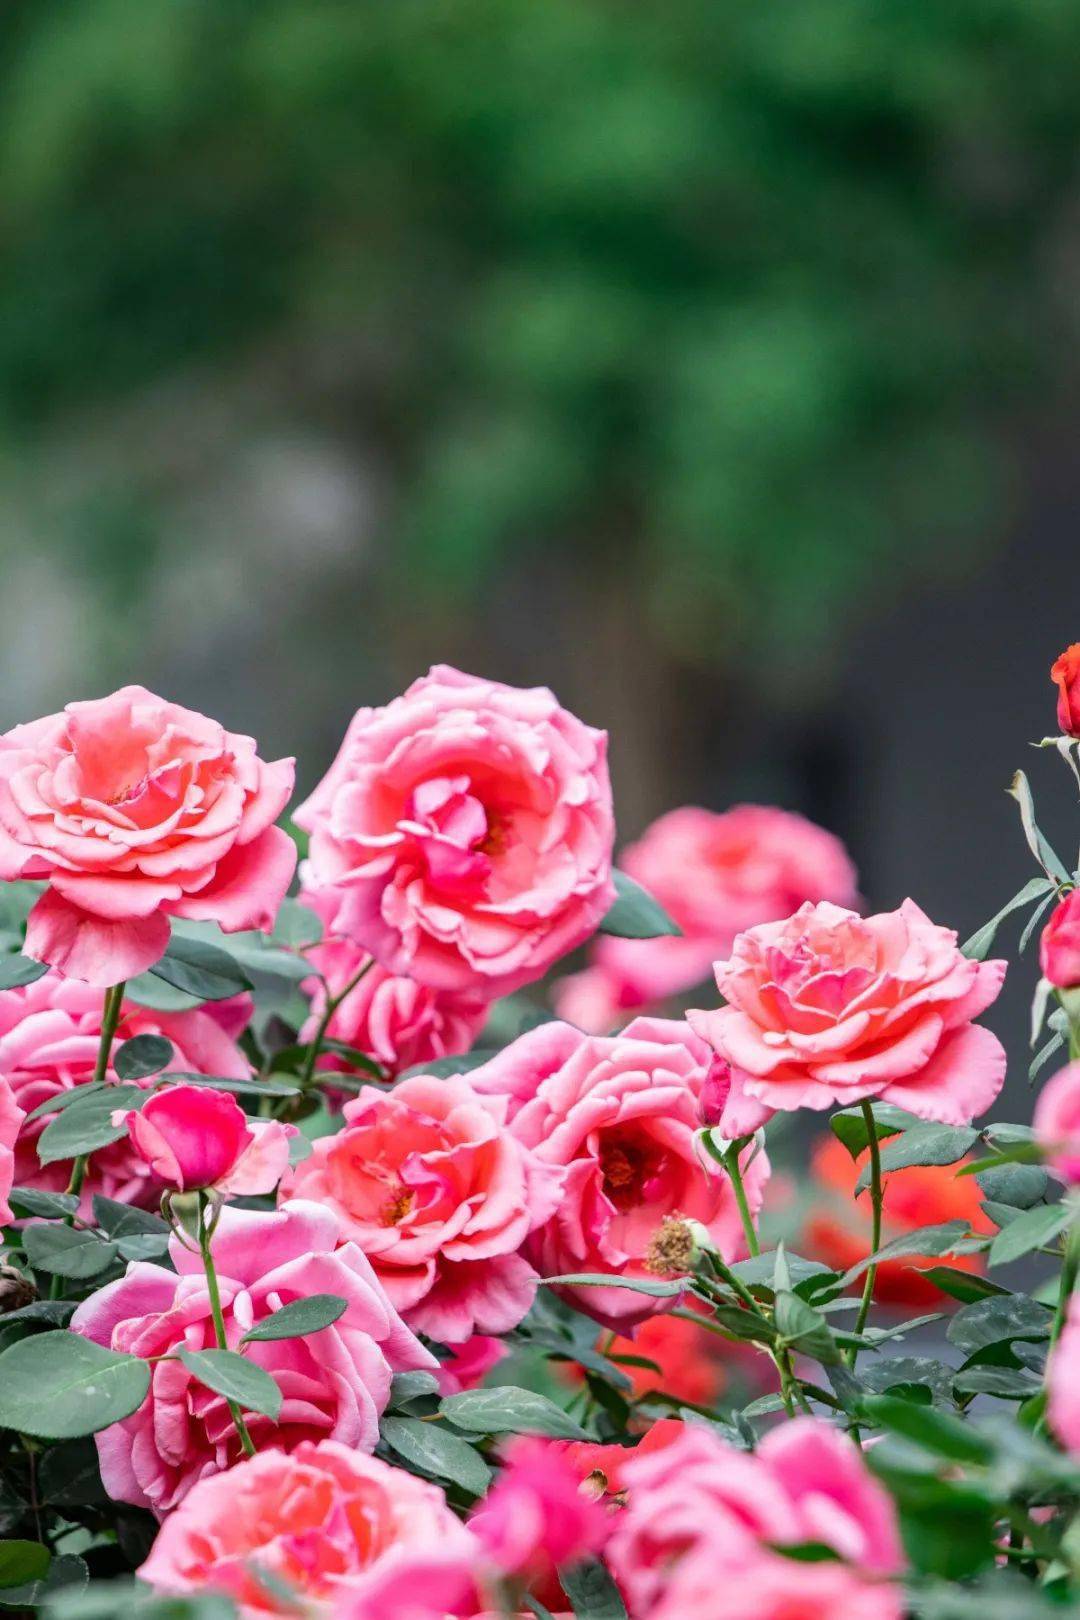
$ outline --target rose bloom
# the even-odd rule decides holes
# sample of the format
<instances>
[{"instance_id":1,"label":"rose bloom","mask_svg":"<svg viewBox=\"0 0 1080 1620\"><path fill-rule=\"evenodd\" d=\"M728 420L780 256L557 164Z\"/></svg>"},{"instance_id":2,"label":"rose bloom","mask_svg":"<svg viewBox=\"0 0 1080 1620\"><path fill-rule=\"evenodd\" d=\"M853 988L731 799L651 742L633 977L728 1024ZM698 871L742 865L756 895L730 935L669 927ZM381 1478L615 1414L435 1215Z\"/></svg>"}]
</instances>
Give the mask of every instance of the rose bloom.
<instances>
[{"instance_id":1,"label":"rose bloom","mask_svg":"<svg viewBox=\"0 0 1080 1620\"><path fill-rule=\"evenodd\" d=\"M469 1534L450 1510L440 1487L333 1440L301 1443L291 1455L271 1448L194 1484L179 1508L166 1519L138 1576L160 1594L181 1596L209 1591L224 1593L234 1601L243 1620L283 1614L282 1602L260 1573L294 1591L306 1617L330 1616L348 1594L362 1593L370 1579L409 1551L438 1556L463 1555L472 1550Z\"/></svg>"},{"instance_id":2,"label":"rose bloom","mask_svg":"<svg viewBox=\"0 0 1080 1620\"><path fill-rule=\"evenodd\" d=\"M1045 1084L1036 1101L1033 1118L1033 1128L1037 1142L1047 1162L1069 1186L1080 1184L1080 1061L1074 1061L1058 1072Z\"/></svg>"},{"instance_id":3,"label":"rose bloom","mask_svg":"<svg viewBox=\"0 0 1080 1620\"><path fill-rule=\"evenodd\" d=\"M482 1385L488 1373L510 1354L509 1346L495 1336L475 1334L442 1359L438 1376L440 1393L445 1396L459 1393Z\"/></svg>"},{"instance_id":4,"label":"rose bloom","mask_svg":"<svg viewBox=\"0 0 1080 1620\"><path fill-rule=\"evenodd\" d=\"M500 1573L533 1582L552 1576L556 1568L574 1563L599 1550L607 1534L607 1515L598 1501L581 1490L581 1481L571 1462L564 1457L558 1442L520 1435L505 1446L503 1467L496 1482L470 1520L470 1527L480 1541L489 1564Z\"/></svg>"},{"instance_id":5,"label":"rose bloom","mask_svg":"<svg viewBox=\"0 0 1080 1620\"><path fill-rule=\"evenodd\" d=\"M481 1550L478 1545L449 1552L428 1552L408 1545L395 1557L381 1560L356 1592L345 1592L334 1612L334 1620L507 1620L507 1610L499 1602L500 1595L493 1579L480 1573ZM573 1614L562 1606L551 1612L553 1620L574 1620ZM515 1611L515 1620L533 1620L533 1609Z\"/></svg>"},{"instance_id":6,"label":"rose bloom","mask_svg":"<svg viewBox=\"0 0 1080 1620\"><path fill-rule=\"evenodd\" d=\"M9 1082L0 1076L0 1226L12 1220L12 1212L8 1201L15 1179L15 1145L24 1116L24 1112L17 1103L15 1094Z\"/></svg>"},{"instance_id":7,"label":"rose bloom","mask_svg":"<svg viewBox=\"0 0 1080 1620\"><path fill-rule=\"evenodd\" d=\"M1080 1455L1080 1296L1074 1294L1070 1300L1065 1323L1059 1339L1050 1354L1047 1367L1048 1417L1051 1428L1059 1441L1070 1452Z\"/></svg>"},{"instance_id":8,"label":"rose bloom","mask_svg":"<svg viewBox=\"0 0 1080 1620\"><path fill-rule=\"evenodd\" d=\"M312 1154L288 1176L281 1195L311 1198L335 1214L343 1237L356 1243L369 1258L392 1301L416 1331L453 1345L474 1335L506 1332L524 1318L534 1299L536 1274L519 1252L529 1233L553 1214L560 1200L563 1176L530 1151L498 1120L499 1111L475 1093L466 1077L411 1076L388 1092L367 1086L344 1109L345 1128L315 1142Z\"/></svg>"},{"instance_id":9,"label":"rose bloom","mask_svg":"<svg viewBox=\"0 0 1080 1620\"><path fill-rule=\"evenodd\" d=\"M927 1120L964 1125L995 1101L1005 1078L1005 1051L995 1035L971 1022L997 998L1006 970L1005 961L974 962L961 955L953 931L933 925L917 905L907 899L898 910L865 918L828 903L803 905L789 920L751 929L736 940L730 960L716 964L717 985L728 1004L718 1010L689 1012L688 1022L732 1067L732 1084L719 1129L734 1138L758 1128L777 1110L847 1106L869 1097L895 1104Z\"/></svg>"},{"instance_id":10,"label":"rose bloom","mask_svg":"<svg viewBox=\"0 0 1080 1620\"><path fill-rule=\"evenodd\" d=\"M225 1208L212 1241L230 1350L251 1326L282 1306L320 1292L346 1298L349 1308L334 1324L307 1336L252 1343L243 1353L273 1376L285 1396L278 1422L251 1413L246 1420L257 1449L272 1444L291 1451L303 1440L331 1439L364 1451L374 1450L394 1371L437 1368L437 1363L399 1319L361 1251L351 1242L337 1249L337 1222L330 1211L299 1201L268 1213ZM158 1361L153 1367L149 1397L133 1415L95 1435L104 1487L111 1498L151 1508L160 1517L175 1507L200 1479L229 1467L239 1456L238 1438L226 1401L193 1378L179 1361ZM182 1346L194 1351L217 1348L201 1257L172 1238L169 1254L179 1276L161 1266L136 1261L122 1278L91 1295L74 1312L71 1328L102 1345L148 1358L170 1355Z\"/></svg>"},{"instance_id":11,"label":"rose bloom","mask_svg":"<svg viewBox=\"0 0 1080 1620\"><path fill-rule=\"evenodd\" d=\"M1080 889L1073 889L1055 908L1042 932L1040 944L1040 962L1043 976L1057 988L1070 989L1080 985Z\"/></svg>"},{"instance_id":12,"label":"rose bloom","mask_svg":"<svg viewBox=\"0 0 1080 1620\"><path fill-rule=\"evenodd\" d=\"M69 704L63 712L15 728L0 738L0 879L45 879L49 886L29 914L26 954L97 986L115 985L154 965L169 944L169 916L215 921L226 931L271 927L295 868L295 847L286 833L273 825L291 795L295 769L291 758L268 764L257 758L254 741L136 686L126 687L104 699Z\"/></svg>"},{"instance_id":13,"label":"rose bloom","mask_svg":"<svg viewBox=\"0 0 1080 1620\"><path fill-rule=\"evenodd\" d=\"M1051 679L1058 688L1057 719L1061 734L1080 738L1080 642L1067 648L1055 662L1051 669Z\"/></svg>"},{"instance_id":14,"label":"rose bloom","mask_svg":"<svg viewBox=\"0 0 1080 1620\"><path fill-rule=\"evenodd\" d=\"M267 1119L249 1119L231 1095L214 1088L180 1084L159 1091L137 1111L129 1111L125 1118L132 1147L168 1190L183 1192L213 1187L221 1196L251 1196L273 1192L288 1166L290 1138L297 1135L296 1127Z\"/></svg>"},{"instance_id":15,"label":"rose bloom","mask_svg":"<svg viewBox=\"0 0 1080 1620\"><path fill-rule=\"evenodd\" d=\"M366 951L345 937L327 935L320 943L306 950L305 955L323 979L313 978L304 985L311 995L311 1015L299 1033L305 1043L313 1038L325 1008L326 988L336 997L369 962L362 979L341 1001L327 1025L327 1036L364 1053L392 1076L430 1061L468 1052L487 1017L491 1001L481 989L439 990L391 972L375 963ZM320 893L303 892L300 899L324 918L335 909ZM320 1056L319 1069L336 1070L348 1067L343 1060L328 1052Z\"/></svg>"},{"instance_id":16,"label":"rose bloom","mask_svg":"<svg viewBox=\"0 0 1080 1620\"><path fill-rule=\"evenodd\" d=\"M371 952L385 969L439 989L500 995L533 980L592 933L615 898L610 868L614 829L605 735L576 720L545 688L519 690L438 665L386 708L359 710L331 769L295 817L312 834L305 882L337 899L333 928Z\"/></svg>"},{"instance_id":17,"label":"rose bloom","mask_svg":"<svg viewBox=\"0 0 1080 1620\"><path fill-rule=\"evenodd\" d=\"M697 1139L699 1100L711 1063L710 1049L681 1022L639 1018L617 1037L589 1037L565 1024L547 1023L525 1034L469 1076L475 1089L504 1100L512 1130L545 1163L566 1168L566 1180L557 1212L528 1240L524 1252L542 1277L583 1271L646 1277L651 1246L664 1219L675 1214L704 1224L727 1261L744 1255L744 1239L730 1180L712 1160L702 1158ZM623 1331L671 1303L625 1289L585 1287L560 1290L578 1307L614 1331ZM766 1156L748 1149L743 1161L751 1210L759 1209L770 1170Z\"/></svg>"},{"instance_id":18,"label":"rose bloom","mask_svg":"<svg viewBox=\"0 0 1080 1620\"><path fill-rule=\"evenodd\" d=\"M814 1178L826 1196L811 1211L805 1231L805 1251L841 1273L871 1253L871 1214L866 1193L854 1199L857 1177L869 1158L866 1151L854 1163L843 1144L830 1134L815 1145L811 1159ZM974 1177L958 1177L956 1166L913 1166L884 1174L882 1242L887 1243L925 1226L960 1219L966 1221L977 1235L991 1235L996 1229L982 1211L982 1193ZM920 1272L940 1264L940 1257L918 1254L884 1262L878 1267L874 1300L885 1306L915 1310L940 1309L952 1303ZM980 1276L986 1267L983 1255L969 1254L950 1258L951 1266Z\"/></svg>"},{"instance_id":19,"label":"rose bloom","mask_svg":"<svg viewBox=\"0 0 1080 1620\"><path fill-rule=\"evenodd\" d=\"M591 951L591 966L558 986L555 1003L560 1016L595 1034L610 1030L624 1012L661 1002L708 979L713 962L728 955L736 936L749 927L787 917L804 901L828 900L847 907L857 903L856 872L839 839L799 815L769 806L743 805L718 813L688 805L661 816L622 855L619 866L655 897L682 930L682 936L635 940L602 937Z\"/></svg>"},{"instance_id":20,"label":"rose bloom","mask_svg":"<svg viewBox=\"0 0 1080 1620\"><path fill-rule=\"evenodd\" d=\"M865 1579L839 1562L809 1562L759 1550L745 1559L736 1555L728 1557L723 1547L700 1551L683 1561L662 1591L657 1603L648 1610L647 1620L824 1620L902 1620L905 1610L901 1592L888 1583Z\"/></svg>"},{"instance_id":21,"label":"rose bloom","mask_svg":"<svg viewBox=\"0 0 1080 1620\"><path fill-rule=\"evenodd\" d=\"M7 1079L20 1106L28 1113L46 1101L92 1080L99 1047L103 1007L101 992L82 982L51 973L27 986L0 992L0 1075ZM210 1009L199 1008L173 1013L158 1012L124 1002L114 1046L137 1035L160 1034L170 1039L175 1049L165 1072L204 1074L236 1079L250 1079L252 1067ZM165 1186L125 1137L90 1154L82 1207L88 1212L93 1194L101 1193L120 1202L155 1207ZM15 1148L17 1184L49 1191L64 1191L70 1179L71 1161L39 1164L37 1140L55 1114L24 1123ZM111 1068L107 1078L117 1079Z\"/></svg>"}]
</instances>

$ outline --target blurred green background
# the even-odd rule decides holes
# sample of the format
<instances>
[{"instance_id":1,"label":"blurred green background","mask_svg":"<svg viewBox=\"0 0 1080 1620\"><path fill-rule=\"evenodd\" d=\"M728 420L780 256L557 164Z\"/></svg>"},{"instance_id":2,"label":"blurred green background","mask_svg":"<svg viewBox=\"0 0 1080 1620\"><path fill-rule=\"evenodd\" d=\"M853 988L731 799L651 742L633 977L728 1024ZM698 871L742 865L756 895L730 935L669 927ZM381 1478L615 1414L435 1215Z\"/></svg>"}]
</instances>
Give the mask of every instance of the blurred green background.
<instances>
[{"instance_id":1,"label":"blurred green background","mask_svg":"<svg viewBox=\"0 0 1080 1620\"><path fill-rule=\"evenodd\" d=\"M891 906L907 891L966 933L1024 879L1027 859L1000 790L1028 740L1053 728L1047 664L1080 631L1075 434L1080 228L1080 9L1075 0L662 0L7 0L0 22L0 647L4 725L136 678L257 734L266 754L297 752L303 787L320 775L354 707L389 696L438 657L519 683L546 682L589 720L610 727L621 826L627 836L672 802L773 798L823 818L852 843L872 903Z\"/></svg>"}]
</instances>

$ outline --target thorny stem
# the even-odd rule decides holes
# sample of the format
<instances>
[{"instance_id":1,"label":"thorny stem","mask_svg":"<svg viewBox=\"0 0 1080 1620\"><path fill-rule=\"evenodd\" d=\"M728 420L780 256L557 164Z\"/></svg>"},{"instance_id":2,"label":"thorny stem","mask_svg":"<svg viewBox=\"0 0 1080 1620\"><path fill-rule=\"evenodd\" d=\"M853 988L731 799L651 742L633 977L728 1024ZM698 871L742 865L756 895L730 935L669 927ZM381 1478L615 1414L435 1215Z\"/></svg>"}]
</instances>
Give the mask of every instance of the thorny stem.
<instances>
[{"instance_id":1,"label":"thorny stem","mask_svg":"<svg viewBox=\"0 0 1080 1620\"><path fill-rule=\"evenodd\" d=\"M211 1250L211 1231L206 1222L207 1199L204 1192L198 1194L198 1240L205 1274L217 1344L219 1349L228 1349L218 1281ZM255 1456L256 1450L239 1405L231 1399L227 1403L240 1439L242 1450L246 1456Z\"/></svg>"}]
</instances>

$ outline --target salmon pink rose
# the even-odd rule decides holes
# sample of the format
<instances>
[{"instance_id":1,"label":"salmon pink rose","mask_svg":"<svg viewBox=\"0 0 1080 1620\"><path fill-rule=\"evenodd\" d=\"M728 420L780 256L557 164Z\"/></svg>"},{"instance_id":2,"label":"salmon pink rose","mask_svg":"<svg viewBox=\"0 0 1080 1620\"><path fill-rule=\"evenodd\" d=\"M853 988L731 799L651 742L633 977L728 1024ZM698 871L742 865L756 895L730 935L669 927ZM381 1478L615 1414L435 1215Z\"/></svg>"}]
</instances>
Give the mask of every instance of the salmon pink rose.
<instances>
[{"instance_id":1,"label":"salmon pink rose","mask_svg":"<svg viewBox=\"0 0 1080 1620\"><path fill-rule=\"evenodd\" d=\"M710 1050L684 1023L640 1018L615 1037L591 1037L560 1023L545 1024L521 1037L470 1076L474 1088L490 1098L503 1098L514 1134L547 1165L564 1167L565 1183L558 1209L527 1241L524 1253L543 1277L582 1271L646 1278L651 1243L667 1217L677 1215L701 1222L729 1262L745 1254L741 1223L729 1179L711 1159L702 1159L697 1139L700 1099L713 1060ZM577 1287L561 1291L580 1309L615 1331L623 1331L670 1303L625 1289ZM746 1151L743 1160L751 1210L759 1209L770 1170L765 1154Z\"/></svg>"},{"instance_id":2,"label":"salmon pink rose","mask_svg":"<svg viewBox=\"0 0 1080 1620\"><path fill-rule=\"evenodd\" d=\"M305 883L335 900L333 932L347 936L372 953L384 968L438 989L501 995L533 980L592 933L615 898L610 868L614 829L605 737L566 712L547 689L516 689L438 665L385 708L360 710L351 723L339 754L326 776L295 817L311 836Z\"/></svg>"},{"instance_id":3,"label":"salmon pink rose","mask_svg":"<svg viewBox=\"0 0 1080 1620\"><path fill-rule=\"evenodd\" d=\"M1007 966L1004 961L975 962L961 955L954 932L935 925L908 899L898 910L865 918L829 903L805 904L788 921L755 927L737 938L730 960L716 964L716 981L728 1005L718 1010L689 1012L688 1022L731 1067L731 1087L719 1128L732 1139L754 1131L778 1110L846 1106L868 1097L892 1103L930 1121L965 1125L995 1100L1005 1079L1005 1051L995 1035L971 1022L997 998Z\"/></svg>"},{"instance_id":4,"label":"salmon pink rose","mask_svg":"<svg viewBox=\"0 0 1080 1620\"><path fill-rule=\"evenodd\" d=\"M316 1200L338 1218L343 1239L356 1243L369 1258L392 1301L415 1330L453 1345L473 1335L503 1333L521 1321L534 1299L536 1274L519 1252L528 1235L552 1215L561 1198L562 1173L543 1162L499 1122L500 1109L476 1094L466 1077L411 1076L387 1093L369 1086L344 1108L344 1129L315 1142L312 1154L287 1177L282 1196Z\"/></svg>"},{"instance_id":5,"label":"salmon pink rose","mask_svg":"<svg viewBox=\"0 0 1080 1620\"><path fill-rule=\"evenodd\" d=\"M1067 648L1055 662L1051 669L1051 678L1058 689L1057 718L1060 731L1064 736L1080 737L1080 642Z\"/></svg>"},{"instance_id":6,"label":"salmon pink rose","mask_svg":"<svg viewBox=\"0 0 1080 1620\"><path fill-rule=\"evenodd\" d=\"M1043 976L1056 988L1069 989L1080 986L1080 889L1073 889L1054 909L1042 933L1040 944L1040 963Z\"/></svg>"},{"instance_id":7,"label":"salmon pink rose","mask_svg":"<svg viewBox=\"0 0 1080 1620\"><path fill-rule=\"evenodd\" d=\"M296 1127L272 1120L248 1119L231 1094L209 1087L175 1085L156 1093L140 1110L127 1112L125 1121L133 1148L168 1189L181 1193L214 1187L222 1196L251 1196L273 1192L288 1166L289 1138L297 1134Z\"/></svg>"},{"instance_id":8,"label":"salmon pink rose","mask_svg":"<svg viewBox=\"0 0 1080 1620\"><path fill-rule=\"evenodd\" d=\"M0 738L0 879L45 879L48 887L29 913L26 954L101 988L129 979L155 964L169 945L169 916L216 922L226 931L271 927L295 867L295 850L289 835L273 825L292 793L295 766L290 758L267 764L257 757L253 739L227 732L217 722L130 685L103 699L69 704L63 712L15 728Z\"/></svg>"},{"instance_id":9,"label":"salmon pink rose","mask_svg":"<svg viewBox=\"0 0 1080 1620\"><path fill-rule=\"evenodd\" d=\"M8 1081L0 1077L0 1226L13 1219L8 1199L14 1183L15 1163L15 1143L25 1114L16 1101L14 1092Z\"/></svg>"},{"instance_id":10,"label":"salmon pink rose","mask_svg":"<svg viewBox=\"0 0 1080 1620\"><path fill-rule=\"evenodd\" d=\"M442 1553L425 1551L408 1546L397 1557L383 1560L358 1592L345 1594L334 1613L334 1620L532 1620L534 1609L509 1612L502 1603L495 1579L482 1570L479 1544L467 1549ZM551 1611L552 1620L575 1620L568 1610Z\"/></svg>"},{"instance_id":11,"label":"salmon pink rose","mask_svg":"<svg viewBox=\"0 0 1080 1620\"><path fill-rule=\"evenodd\" d=\"M241 1620L258 1620L285 1612L270 1582L280 1583L295 1596L309 1620L330 1617L350 1594L360 1595L374 1578L410 1551L436 1557L466 1557L473 1549L472 1538L447 1505L441 1488L332 1440L302 1443L290 1455L274 1447L198 1482L163 1525L138 1575L159 1594L180 1596L218 1591L235 1601Z\"/></svg>"},{"instance_id":12,"label":"salmon pink rose","mask_svg":"<svg viewBox=\"0 0 1080 1620\"><path fill-rule=\"evenodd\" d=\"M741 805L720 813L687 805L663 815L623 852L618 865L659 901L682 931L681 937L666 936L648 940L600 939L593 948L591 965L559 986L555 1002L559 1015L593 1033L608 1032L625 1012L658 1003L704 982L717 958L727 957L737 934L755 925L785 918L803 902L827 900L846 907L856 904L856 872L842 844L833 835L799 815L769 806Z\"/></svg>"},{"instance_id":13,"label":"salmon pink rose","mask_svg":"<svg viewBox=\"0 0 1080 1620\"><path fill-rule=\"evenodd\" d=\"M402 1323L361 1251L352 1242L338 1247L337 1221L331 1212L300 1200L271 1213L225 1208L212 1240L229 1348L233 1350L250 1327L284 1305L317 1293L332 1293L348 1301L345 1313L329 1327L303 1337L254 1342L243 1352L275 1378L284 1397L278 1422L251 1413L246 1421L257 1449L271 1444L291 1451L304 1441L330 1439L369 1453L378 1441L378 1420L387 1403L394 1371L437 1370L437 1362ZM133 1415L95 1435L104 1487L111 1498L151 1508L160 1518L177 1506L200 1479L230 1467L239 1455L238 1437L226 1401L195 1380L178 1360L156 1360L146 1401ZM196 1351L217 1347L202 1259L173 1237L169 1248L176 1273L158 1265L136 1261L122 1278L95 1292L78 1307L70 1324L75 1331L107 1347L148 1358L171 1356L181 1347Z\"/></svg>"},{"instance_id":14,"label":"salmon pink rose","mask_svg":"<svg viewBox=\"0 0 1080 1620\"><path fill-rule=\"evenodd\" d=\"M1034 1109L1033 1126L1036 1140L1048 1163L1070 1187L1080 1184L1080 1061L1074 1061L1052 1077L1040 1092Z\"/></svg>"},{"instance_id":15,"label":"salmon pink rose","mask_svg":"<svg viewBox=\"0 0 1080 1620\"><path fill-rule=\"evenodd\" d=\"M101 992L84 983L53 972L25 987L0 992L0 1076L7 1078L21 1107L27 1112L93 1079L100 1039L103 1003ZM162 1014L124 1001L114 1046L138 1035L163 1035L174 1044L166 1072L204 1074L240 1080L251 1079L251 1066L217 1019L218 1006ZM83 1210L88 1213L94 1193L145 1207L156 1207L165 1186L125 1137L90 1154L83 1194ZM71 1161L38 1162L37 1142L52 1115L24 1122L15 1148L17 1184L49 1191L64 1191L70 1179ZM107 1078L117 1079L111 1068Z\"/></svg>"},{"instance_id":16,"label":"salmon pink rose","mask_svg":"<svg viewBox=\"0 0 1080 1620\"><path fill-rule=\"evenodd\" d=\"M711 1551L700 1551L680 1565L647 1616L647 1620L827 1620L901 1620L906 1611L901 1592L887 1582L869 1580L841 1564L826 1561L811 1563L762 1550L745 1559L729 1556L723 1547Z\"/></svg>"},{"instance_id":17,"label":"salmon pink rose","mask_svg":"<svg viewBox=\"0 0 1080 1620\"><path fill-rule=\"evenodd\" d=\"M1080 1455L1080 1295L1074 1294L1069 1302L1064 1328L1049 1357L1046 1377L1048 1396L1047 1413L1050 1425L1059 1442L1073 1455Z\"/></svg>"}]
</instances>

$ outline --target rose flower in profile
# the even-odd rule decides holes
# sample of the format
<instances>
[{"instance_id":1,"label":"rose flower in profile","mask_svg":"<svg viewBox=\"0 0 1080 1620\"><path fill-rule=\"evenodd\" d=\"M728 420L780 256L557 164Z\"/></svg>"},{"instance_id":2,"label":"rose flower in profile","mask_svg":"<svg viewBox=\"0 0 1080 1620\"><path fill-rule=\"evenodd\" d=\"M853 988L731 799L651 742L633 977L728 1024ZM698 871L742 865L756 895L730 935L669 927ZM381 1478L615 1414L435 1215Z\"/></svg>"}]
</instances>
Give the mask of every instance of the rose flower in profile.
<instances>
[{"instance_id":1,"label":"rose flower in profile","mask_svg":"<svg viewBox=\"0 0 1080 1620\"><path fill-rule=\"evenodd\" d=\"M1062 736L1080 737L1080 642L1068 647L1055 662L1051 669L1051 679L1058 688L1057 719Z\"/></svg>"}]
</instances>

